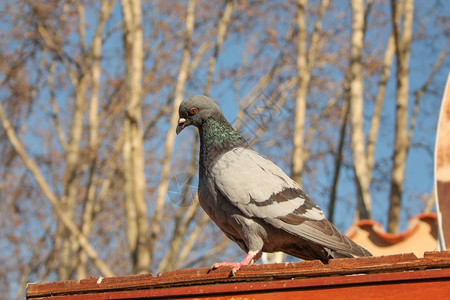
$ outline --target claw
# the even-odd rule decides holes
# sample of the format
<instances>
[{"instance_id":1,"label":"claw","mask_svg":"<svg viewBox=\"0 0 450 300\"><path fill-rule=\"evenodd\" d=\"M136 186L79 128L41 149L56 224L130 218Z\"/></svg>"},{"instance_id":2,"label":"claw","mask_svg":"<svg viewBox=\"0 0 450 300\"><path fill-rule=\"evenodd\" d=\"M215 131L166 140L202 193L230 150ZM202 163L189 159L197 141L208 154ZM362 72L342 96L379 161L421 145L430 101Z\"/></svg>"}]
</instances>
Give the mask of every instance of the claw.
<instances>
[{"instance_id":1,"label":"claw","mask_svg":"<svg viewBox=\"0 0 450 300\"><path fill-rule=\"evenodd\" d=\"M244 265L250 265L257 261L260 257L262 252L258 251L249 251L247 255L245 257L242 262L239 263L235 262L222 262L216 263L210 267L208 273L213 270L223 266L230 266L232 267L231 276L235 276L236 272Z\"/></svg>"}]
</instances>

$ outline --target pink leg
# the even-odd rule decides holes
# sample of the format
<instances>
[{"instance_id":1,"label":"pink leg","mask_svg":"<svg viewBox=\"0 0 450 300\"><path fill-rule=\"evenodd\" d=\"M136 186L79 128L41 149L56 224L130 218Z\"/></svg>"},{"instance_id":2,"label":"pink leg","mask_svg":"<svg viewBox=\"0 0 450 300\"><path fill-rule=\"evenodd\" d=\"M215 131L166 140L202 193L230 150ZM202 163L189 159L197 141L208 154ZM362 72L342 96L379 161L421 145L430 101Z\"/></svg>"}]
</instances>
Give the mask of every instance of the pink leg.
<instances>
[{"instance_id":1,"label":"pink leg","mask_svg":"<svg viewBox=\"0 0 450 300\"><path fill-rule=\"evenodd\" d=\"M234 276L236 272L237 271L242 267L240 266L249 265L250 265L254 263L261 257L262 253L261 251L249 251L242 261L240 263L234 262L223 262L215 263L211 268L211 269L215 269L224 266L231 266L232 268L232 275Z\"/></svg>"}]
</instances>

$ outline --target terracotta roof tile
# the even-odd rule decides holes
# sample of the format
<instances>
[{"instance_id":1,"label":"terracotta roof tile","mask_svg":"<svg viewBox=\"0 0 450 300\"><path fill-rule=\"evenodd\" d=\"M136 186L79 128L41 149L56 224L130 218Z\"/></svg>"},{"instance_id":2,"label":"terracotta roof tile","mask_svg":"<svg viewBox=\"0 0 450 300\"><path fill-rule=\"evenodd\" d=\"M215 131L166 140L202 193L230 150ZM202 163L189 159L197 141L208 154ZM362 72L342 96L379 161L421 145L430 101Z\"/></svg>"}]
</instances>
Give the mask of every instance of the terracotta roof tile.
<instances>
[{"instance_id":1,"label":"terracotta roof tile","mask_svg":"<svg viewBox=\"0 0 450 300\"><path fill-rule=\"evenodd\" d=\"M348 228L346 235L353 238L356 233L356 227L371 227L372 230L387 242L392 244L400 242L406 239L412 235L418 228L418 221L430 219L435 221L437 218L436 213L423 213L425 214L420 214L412 218L408 221L408 228L404 231L400 233L396 234L389 233L385 232L383 226L379 223L375 221L367 219L361 220L355 223Z\"/></svg>"},{"instance_id":2,"label":"terracotta roof tile","mask_svg":"<svg viewBox=\"0 0 450 300\"><path fill-rule=\"evenodd\" d=\"M351 259L339 259L331 260L329 264L323 264L319 261L305 261L301 262L246 266L242 267L234 277L230 276L231 269L224 267L210 272L208 268L186 269L163 273L156 276L150 274L103 278L90 278L79 281L66 281L50 283L28 284L27 291L27 299L66 299L133 299L167 297L214 297L218 298L227 296L248 294L261 295L283 293L283 297L298 297L300 292L306 292L315 288L323 290L325 286L328 293L333 294L333 289L353 286L356 290L365 288L375 293L379 290L366 287L382 284L409 281L428 285L432 282L447 282L443 287L433 286L436 291L450 293L450 252L427 252L423 258L418 258L413 254L404 254L388 256ZM315 294L318 300L322 293Z\"/></svg>"},{"instance_id":3,"label":"terracotta roof tile","mask_svg":"<svg viewBox=\"0 0 450 300\"><path fill-rule=\"evenodd\" d=\"M354 224L347 230L346 234L354 241L368 250L373 254L378 256L383 255L388 255L413 252L417 257L422 257L424 252L437 250L438 243L437 240L437 217L435 213L419 214L408 221L408 228L404 231L397 234L386 233L382 225L372 220L362 220Z\"/></svg>"}]
</instances>

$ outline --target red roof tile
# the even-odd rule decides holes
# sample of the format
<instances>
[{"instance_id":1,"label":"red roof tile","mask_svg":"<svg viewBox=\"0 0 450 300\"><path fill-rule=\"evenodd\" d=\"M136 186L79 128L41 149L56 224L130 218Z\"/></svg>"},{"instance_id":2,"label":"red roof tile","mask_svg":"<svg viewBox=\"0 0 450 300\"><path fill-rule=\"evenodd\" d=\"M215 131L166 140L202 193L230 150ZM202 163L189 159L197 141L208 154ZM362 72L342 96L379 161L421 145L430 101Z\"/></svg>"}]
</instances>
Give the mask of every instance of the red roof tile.
<instances>
[{"instance_id":1,"label":"red roof tile","mask_svg":"<svg viewBox=\"0 0 450 300\"><path fill-rule=\"evenodd\" d=\"M400 299L414 299L410 296L420 297L425 296L430 299L434 296L450 295L450 252L427 252L423 258L418 258L412 254L408 254L352 259L336 259L325 265L318 261L310 261L264 265L243 266L234 277L229 277L231 268L222 268L209 272L208 268L189 269L167 272L154 276L150 274L105 278L92 278L79 281L67 281L50 283L28 284L27 291L27 299L114 299L183 298L236 299L251 298L296 299L301 296L316 299L355 299L363 296L366 300L373 296Z\"/></svg>"},{"instance_id":2,"label":"red roof tile","mask_svg":"<svg viewBox=\"0 0 450 300\"><path fill-rule=\"evenodd\" d=\"M378 256L385 255L389 255L413 252L417 257L422 257L424 252L431 251L436 251L438 246L437 237L437 218L435 213L428 213L426 214L421 214L410 219L408 223L408 228L402 232L397 234L393 234L385 232L382 225L372 220L362 220L356 223L349 228L346 233L351 239L368 250L374 255Z\"/></svg>"},{"instance_id":3,"label":"red roof tile","mask_svg":"<svg viewBox=\"0 0 450 300\"><path fill-rule=\"evenodd\" d=\"M406 239L412 235L418 228L418 220L424 220L429 219L436 220L437 218L436 213L423 213L425 214L420 214L410 219L408 223L408 228L404 231L400 233L396 234L388 233L384 231L383 226L379 223L372 220L367 219L361 220L357 222L350 226L346 233L347 236L351 238L356 234L355 227L369 227L381 238L387 242L392 244L400 242Z\"/></svg>"}]
</instances>

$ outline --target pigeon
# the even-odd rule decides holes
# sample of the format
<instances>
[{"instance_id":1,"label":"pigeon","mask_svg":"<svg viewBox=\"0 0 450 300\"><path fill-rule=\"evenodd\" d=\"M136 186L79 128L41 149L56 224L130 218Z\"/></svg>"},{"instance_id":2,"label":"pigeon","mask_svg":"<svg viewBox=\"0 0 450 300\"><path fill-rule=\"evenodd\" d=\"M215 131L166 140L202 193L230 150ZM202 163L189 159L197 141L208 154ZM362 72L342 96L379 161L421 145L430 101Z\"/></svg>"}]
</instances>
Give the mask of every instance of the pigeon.
<instances>
[{"instance_id":1,"label":"pigeon","mask_svg":"<svg viewBox=\"0 0 450 300\"><path fill-rule=\"evenodd\" d=\"M274 163L251 148L246 140L232 126L226 119L218 105L207 96L197 95L184 100L179 107L179 117L176 131L177 135L185 128L191 125L197 127L200 139L198 197L203 209L228 238L234 242L247 253L242 262L220 262L213 265L211 270L224 266L232 266L232 276L243 266L255 263L264 252L270 253L280 251L304 260L319 260L326 264L331 258L363 257L373 255L338 231L334 225L326 219L323 212L303 191L297 183L293 180Z\"/></svg>"}]
</instances>

